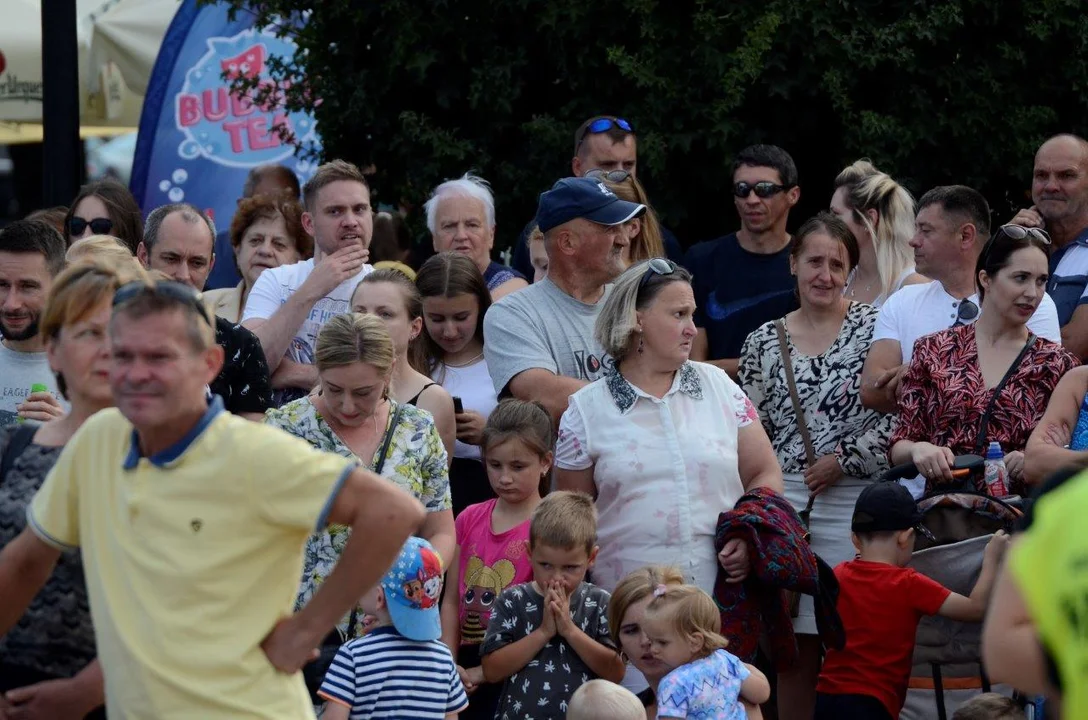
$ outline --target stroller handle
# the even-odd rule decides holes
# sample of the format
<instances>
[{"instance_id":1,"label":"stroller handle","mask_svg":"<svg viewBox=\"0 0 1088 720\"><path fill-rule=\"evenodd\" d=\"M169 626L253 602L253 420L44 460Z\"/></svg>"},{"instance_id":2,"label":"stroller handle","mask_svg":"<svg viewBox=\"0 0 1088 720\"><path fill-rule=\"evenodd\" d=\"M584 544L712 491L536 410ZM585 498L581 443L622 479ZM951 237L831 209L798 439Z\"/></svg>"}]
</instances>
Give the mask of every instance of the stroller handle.
<instances>
[{"instance_id":1,"label":"stroller handle","mask_svg":"<svg viewBox=\"0 0 1088 720\"><path fill-rule=\"evenodd\" d=\"M956 479L965 478L975 472L983 469L985 461L981 456L968 454L955 457L953 465L953 474ZM915 477L919 474L916 466L912 461L892 467L881 475L880 480L888 482Z\"/></svg>"}]
</instances>

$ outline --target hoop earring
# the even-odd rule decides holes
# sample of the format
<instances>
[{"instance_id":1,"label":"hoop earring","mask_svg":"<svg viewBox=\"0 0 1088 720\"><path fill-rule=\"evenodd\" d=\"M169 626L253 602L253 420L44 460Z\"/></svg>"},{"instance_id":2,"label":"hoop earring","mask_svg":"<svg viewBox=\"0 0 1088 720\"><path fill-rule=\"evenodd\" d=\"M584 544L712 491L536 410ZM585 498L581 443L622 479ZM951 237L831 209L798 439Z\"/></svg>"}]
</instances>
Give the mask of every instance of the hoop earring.
<instances>
[{"instance_id":1,"label":"hoop earring","mask_svg":"<svg viewBox=\"0 0 1088 720\"><path fill-rule=\"evenodd\" d=\"M621 650L619 654L619 656L621 660L625 665L629 664L630 660L626 653L626 652Z\"/></svg>"}]
</instances>

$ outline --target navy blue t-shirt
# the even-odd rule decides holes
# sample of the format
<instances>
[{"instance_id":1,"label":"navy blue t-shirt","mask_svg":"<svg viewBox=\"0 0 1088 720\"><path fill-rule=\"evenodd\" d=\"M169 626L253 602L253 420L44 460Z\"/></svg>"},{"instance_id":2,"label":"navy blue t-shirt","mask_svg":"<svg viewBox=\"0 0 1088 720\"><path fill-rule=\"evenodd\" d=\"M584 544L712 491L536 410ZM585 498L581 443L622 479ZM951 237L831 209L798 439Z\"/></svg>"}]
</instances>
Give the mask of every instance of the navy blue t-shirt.
<instances>
[{"instance_id":1,"label":"navy blue t-shirt","mask_svg":"<svg viewBox=\"0 0 1088 720\"><path fill-rule=\"evenodd\" d=\"M767 322L780 318L798 308L795 278L791 275L789 265L790 245L775 254L757 254L742 249L735 234L697 244L688 251L683 264L693 272L693 289L697 306L695 325L706 330L710 360L738 358L746 336Z\"/></svg>"}]
</instances>

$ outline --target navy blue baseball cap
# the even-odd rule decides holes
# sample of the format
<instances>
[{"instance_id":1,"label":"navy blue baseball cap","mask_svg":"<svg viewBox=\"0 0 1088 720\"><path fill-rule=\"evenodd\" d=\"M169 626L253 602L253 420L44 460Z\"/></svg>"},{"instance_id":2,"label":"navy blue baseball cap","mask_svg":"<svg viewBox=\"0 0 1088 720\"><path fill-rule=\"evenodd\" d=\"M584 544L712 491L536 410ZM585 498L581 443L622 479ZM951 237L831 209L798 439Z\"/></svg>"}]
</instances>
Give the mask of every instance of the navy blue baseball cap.
<instances>
[{"instance_id":1,"label":"navy blue baseball cap","mask_svg":"<svg viewBox=\"0 0 1088 720\"><path fill-rule=\"evenodd\" d=\"M546 232L564 223L580 218L605 226L618 225L643 215L647 209L645 205L625 201L619 198L602 181L581 177L561 178L550 190L540 194L536 222L542 232Z\"/></svg>"}]
</instances>

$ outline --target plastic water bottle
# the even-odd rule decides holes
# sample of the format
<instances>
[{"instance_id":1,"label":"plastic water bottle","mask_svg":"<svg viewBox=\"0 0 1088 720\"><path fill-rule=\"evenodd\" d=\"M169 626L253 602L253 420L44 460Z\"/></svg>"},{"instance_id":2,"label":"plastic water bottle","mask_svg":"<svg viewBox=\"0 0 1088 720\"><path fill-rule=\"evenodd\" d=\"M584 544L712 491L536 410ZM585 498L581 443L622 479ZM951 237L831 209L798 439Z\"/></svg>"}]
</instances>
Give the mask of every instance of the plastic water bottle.
<instances>
[{"instance_id":1,"label":"plastic water bottle","mask_svg":"<svg viewBox=\"0 0 1088 720\"><path fill-rule=\"evenodd\" d=\"M30 393L48 392L49 390L47 386L43 384L37 383L33 383L30 389ZM25 418L20 417L16 419L16 423L21 423L25 422Z\"/></svg>"},{"instance_id":2,"label":"plastic water bottle","mask_svg":"<svg viewBox=\"0 0 1088 720\"><path fill-rule=\"evenodd\" d=\"M990 495L994 497L1006 497L1008 493L1008 475L1004 460L1004 454L999 442L994 441L989 444L985 458L985 483Z\"/></svg>"}]
</instances>

